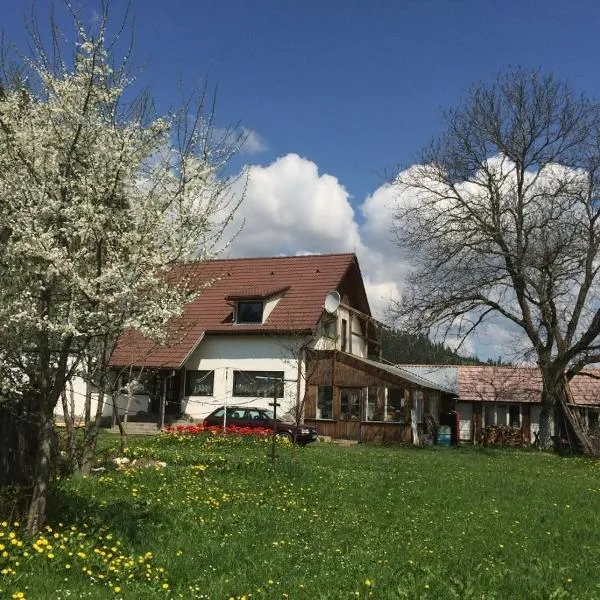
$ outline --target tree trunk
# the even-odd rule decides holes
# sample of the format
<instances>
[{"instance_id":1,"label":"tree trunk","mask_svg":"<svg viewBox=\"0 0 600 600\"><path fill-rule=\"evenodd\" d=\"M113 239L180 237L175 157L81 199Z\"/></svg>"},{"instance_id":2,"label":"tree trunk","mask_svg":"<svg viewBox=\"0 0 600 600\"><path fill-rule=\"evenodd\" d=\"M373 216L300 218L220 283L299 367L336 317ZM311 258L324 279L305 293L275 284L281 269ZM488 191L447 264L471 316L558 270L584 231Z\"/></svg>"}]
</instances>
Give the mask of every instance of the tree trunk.
<instances>
[{"instance_id":1,"label":"tree trunk","mask_svg":"<svg viewBox=\"0 0 600 600\"><path fill-rule=\"evenodd\" d=\"M540 415L539 430L539 438L540 448L548 450L552 448L552 442L551 438L553 434L554 416L554 406L552 402L552 396L544 397L544 392L542 392L542 406Z\"/></svg>"},{"instance_id":2,"label":"tree trunk","mask_svg":"<svg viewBox=\"0 0 600 600\"><path fill-rule=\"evenodd\" d=\"M61 399L63 411L63 416L66 430L67 442L67 448L69 464L69 468L72 469L78 465L77 446L75 423L74 391L72 382L69 382L69 397L68 399L66 390L61 391Z\"/></svg>"},{"instance_id":3,"label":"tree trunk","mask_svg":"<svg viewBox=\"0 0 600 600\"><path fill-rule=\"evenodd\" d=\"M81 472L85 475L89 474L93 464L99 431L100 423L102 416L104 404L104 391L102 387L98 391L96 413L93 420L89 419L86 423L84 438L82 446L80 468ZM91 396L92 394L91 387L88 383L86 387L86 415L91 413Z\"/></svg>"},{"instance_id":4,"label":"tree trunk","mask_svg":"<svg viewBox=\"0 0 600 600\"><path fill-rule=\"evenodd\" d=\"M52 415L52 410L45 407L38 414L38 446L36 458L31 497L27 519L27 531L32 534L36 534L41 528L45 520L46 510L47 495L51 472L52 460L52 448L54 436L54 423Z\"/></svg>"},{"instance_id":5,"label":"tree trunk","mask_svg":"<svg viewBox=\"0 0 600 600\"><path fill-rule=\"evenodd\" d=\"M549 450L553 448L552 436L555 435L556 419L556 409L560 402L560 395L564 393L564 378L562 368L555 368L549 357L543 357L539 364L542 380L541 410L540 419L540 446L542 449Z\"/></svg>"},{"instance_id":6,"label":"tree trunk","mask_svg":"<svg viewBox=\"0 0 600 600\"><path fill-rule=\"evenodd\" d=\"M119 404L115 400L115 407L114 405L116 423L119 429L120 437L120 442L119 453L122 454L127 446L127 434L126 427L123 422L120 416L119 411Z\"/></svg>"}]
</instances>

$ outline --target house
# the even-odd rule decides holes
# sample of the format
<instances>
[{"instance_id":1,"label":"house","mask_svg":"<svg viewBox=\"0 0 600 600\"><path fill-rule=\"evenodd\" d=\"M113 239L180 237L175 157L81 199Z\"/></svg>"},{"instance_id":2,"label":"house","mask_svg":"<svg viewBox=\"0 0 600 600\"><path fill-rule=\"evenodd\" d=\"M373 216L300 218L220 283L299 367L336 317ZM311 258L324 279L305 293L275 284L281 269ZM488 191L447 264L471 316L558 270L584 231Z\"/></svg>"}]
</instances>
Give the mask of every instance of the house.
<instances>
[{"instance_id":1,"label":"house","mask_svg":"<svg viewBox=\"0 0 600 600\"><path fill-rule=\"evenodd\" d=\"M440 414L453 404L455 393L450 382L439 376L426 377L403 366L395 366L335 349L311 351L307 364L307 388L304 414L306 423L315 426L321 435L363 441L391 442L396 441L421 443L428 439L433 441L432 421L439 422Z\"/></svg>"},{"instance_id":2,"label":"house","mask_svg":"<svg viewBox=\"0 0 600 600\"><path fill-rule=\"evenodd\" d=\"M122 384L133 377L135 384L134 396L115 398L114 403L120 415L128 414L128 419L154 422L159 425L183 417L198 421L221 405L230 404L268 407L276 394L281 412L297 413L301 407L305 421L315 423L320 434L353 439L417 439L416 423L428 412L435 414L441 409L443 399L453 393L449 387L379 361L381 324L372 317L357 258L354 254L321 255L213 260L180 265L171 273L171 277L185 277L203 287L202 293L185 307L181 316L170 323L168 341L163 345L156 345L136 331L129 331L119 341L112 358L112 365ZM75 413L82 414L84 394L80 391L75 394ZM113 402L108 400L104 414L108 419L113 411Z\"/></svg>"},{"instance_id":3,"label":"house","mask_svg":"<svg viewBox=\"0 0 600 600\"><path fill-rule=\"evenodd\" d=\"M503 425L522 430L522 439L525 444L534 442L539 428L541 408L542 381L540 371L535 367L487 366L455 366L403 365L402 368L426 378L444 383L453 393L457 401L456 406L460 421L460 441L465 442L476 443L480 441L483 429L495 425ZM600 369L586 369L574 377L570 384L574 409L583 428L589 430L597 430L600 424Z\"/></svg>"},{"instance_id":4,"label":"house","mask_svg":"<svg viewBox=\"0 0 600 600\"><path fill-rule=\"evenodd\" d=\"M477 442L484 427L499 423L522 428L524 441L532 441L539 428L541 381L537 369L479 366L389 365L380 359L381 324L372 317L358 261L354 253L284 257L228 259L188 263L174 268L171 277L186 277L202 288L202 293L185 307L181 316L170 323L167 343L159 346L132 330L119 339L111 364L122 386L132 379L133 395L108 399L103 414L109 422L116 411L130 420L153 422L159 426L181 418L198 421L223 404L268 407L276 395L280 413L288 413L316 427L321 435L363 441L399 441L422 443L430 440L441 415L455 405L460 417L460 439L465 442ZM571 385L582 422L591 427L598 425L600 380L578 375ZM74 380L69 396L77 414L82 415L85 385Z\"/></svg>"}]
</instances>

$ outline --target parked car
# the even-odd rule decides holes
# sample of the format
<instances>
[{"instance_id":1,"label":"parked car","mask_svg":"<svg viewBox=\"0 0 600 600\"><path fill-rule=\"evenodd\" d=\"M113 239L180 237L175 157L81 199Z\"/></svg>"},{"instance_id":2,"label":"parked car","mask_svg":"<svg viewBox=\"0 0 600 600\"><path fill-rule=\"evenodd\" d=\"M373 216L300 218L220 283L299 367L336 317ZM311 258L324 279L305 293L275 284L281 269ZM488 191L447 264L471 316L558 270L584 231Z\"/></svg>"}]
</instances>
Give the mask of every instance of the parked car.
<instances>
[{"instance_id":1,"label":"parked car","mask_svg":"<svg viewBox=\"0 0 600 600\"><path fill-rule=\"evenodd\" d=\"M268 409L252 407L236 406L219 407L205 418L203 424L205 427L214 426L223 426L225 411L226 415L225 424L229 426L272 429L274 421L272 411ZM297 426L292 423L286 422L278 418L275 423L275 427L276 435L291 441L294 439L294 434L296 434L296 442L301 445L305 445L316 440L318 435L315 427L308 427L303 425Z\"/></svg>"}]
</instances>

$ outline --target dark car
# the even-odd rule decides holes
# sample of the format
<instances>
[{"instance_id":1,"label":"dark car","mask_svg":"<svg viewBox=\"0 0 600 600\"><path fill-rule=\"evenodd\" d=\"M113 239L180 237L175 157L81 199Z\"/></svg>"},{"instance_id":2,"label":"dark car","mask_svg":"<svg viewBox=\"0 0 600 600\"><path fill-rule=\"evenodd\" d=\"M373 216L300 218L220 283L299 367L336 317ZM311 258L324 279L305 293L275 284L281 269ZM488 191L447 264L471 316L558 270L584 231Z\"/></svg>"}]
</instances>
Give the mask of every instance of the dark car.
<instances>
[{"instance_id":1,"label":"dark car","mask_svg":"<svg viewBox=\"0 0 600 600\"><path fill-rule=\"evenodd\" d=\"M205 427L212 426L223 426L224 422L224 416L226 410L226 417L225 422L227 426L231 426L253 428L263 428L272 429L274 421L272 410L254 407L232 406L218 408L205 418L203 423ZM301 445L305 445L316 440L318 435L315 428L302 425L298 426L284 421L278 418L275 424L276 435L291 441L294 439L294 434L296 434L296 442Z\"/></svg>"}]
</instances>

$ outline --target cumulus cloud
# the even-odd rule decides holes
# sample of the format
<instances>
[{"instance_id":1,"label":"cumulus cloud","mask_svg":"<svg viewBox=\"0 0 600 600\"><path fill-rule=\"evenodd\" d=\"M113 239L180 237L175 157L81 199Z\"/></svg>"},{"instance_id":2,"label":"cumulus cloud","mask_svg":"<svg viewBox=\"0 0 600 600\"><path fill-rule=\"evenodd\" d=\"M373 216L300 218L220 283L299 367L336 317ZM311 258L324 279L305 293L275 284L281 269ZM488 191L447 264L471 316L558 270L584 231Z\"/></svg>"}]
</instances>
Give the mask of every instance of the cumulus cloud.
<instances>
[{"instance_id":1,"label":"cumulus cloud","mask_svg":"<svg viewBox=\"0 0 600 600\"><path fill-rule=\"evenodd\" d=\"M336 178L327 174L320 174L316 163L295 154L287 154L266 167L250 166L245 192L245 196L234 226L243 222L243 229L232 246L232 252L239 256L255 256L281 254L293 254L305 252L356 252L362 244L353 208L350 203L348 192Z\"/></svg>"},{"instance_id":2,"label":"cumulus cloud","mask_svg":"<svg viewBox=\"0 0 600 600\"><path fill-rule=\"evenodd\" d=\"M400 193L395 185L383 184L354 209L348 191L335 176L321 172L314 162L297 154L288 154L265 166L250 166L247 180L242 178L236 183L238 194L244 189L244 199L232 227L234 231L241 227L240 233L227 250L229 256L260 256L317 253L352 252L357 254L372 312L379 320L388 320L390 305L401 298L402 287L410 268L410 257L403 255L396 245L392 228L394 209L397 204L412 201ZM507 356L504 347L512 338L505 338L502 328L489 326L480 338L469 340L462 348L463 353L482 349L481 356Z\"/></svg>"}]
</instances>

